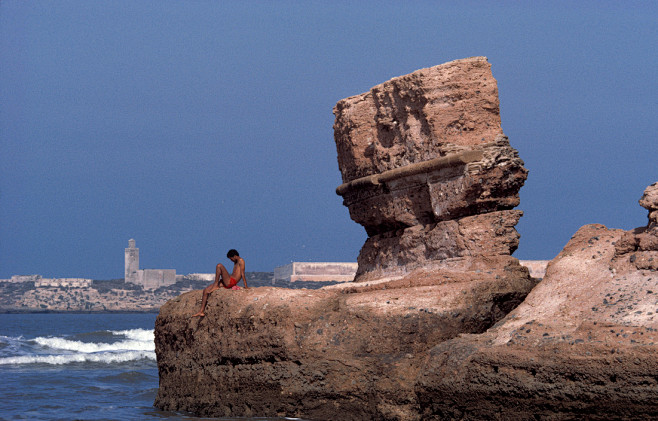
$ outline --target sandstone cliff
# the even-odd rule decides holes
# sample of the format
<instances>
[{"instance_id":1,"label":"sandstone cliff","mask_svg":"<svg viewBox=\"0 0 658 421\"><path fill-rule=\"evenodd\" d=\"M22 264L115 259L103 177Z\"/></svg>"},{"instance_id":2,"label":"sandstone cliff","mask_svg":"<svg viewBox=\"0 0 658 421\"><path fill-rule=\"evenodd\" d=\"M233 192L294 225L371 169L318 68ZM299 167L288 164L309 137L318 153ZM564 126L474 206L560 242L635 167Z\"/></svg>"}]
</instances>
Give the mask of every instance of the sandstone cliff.
<instances>
[{"instance_id":1,"label":"sandstone cliff","mask_svg":"<svg viewBox=\"0 0 658 421\"><path fill-rule=\"evenodd\" d=\"M416 390L417 379L427 368L428 350L462 333L481 333L498 321L521 302L536 282L511 254L519 244L515 226L522 213L513 209L528 171L500 129L497 89L486 58L476 57L424 69L374 87L370 92L338 102L336 109L335 138L344 185L337 187L353 219L365 227L369 237L360 254L357 282L332 286L316 291L294 291L266 288L235 291L218 291L210 297L205 319L190 319L200 305L201 291L189 292L163 306L157 319L155 335L160 384L155 406L170 410L184 410L206 416L299 416L312 419L418 419L422 409Z\"/></svg>"}]
</instances>

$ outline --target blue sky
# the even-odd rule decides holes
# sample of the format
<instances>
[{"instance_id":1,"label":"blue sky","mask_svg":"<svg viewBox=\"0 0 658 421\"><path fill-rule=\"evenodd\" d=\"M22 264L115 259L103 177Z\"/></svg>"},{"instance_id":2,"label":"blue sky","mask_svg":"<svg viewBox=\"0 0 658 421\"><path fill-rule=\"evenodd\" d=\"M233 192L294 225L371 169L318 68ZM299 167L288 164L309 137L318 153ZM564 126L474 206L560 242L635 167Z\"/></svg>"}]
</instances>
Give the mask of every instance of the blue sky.
<instances>
[{"instance_id":1,"label":"blue sky","mask_svg":"<svg viewBox=\"0 0 658 421\"><path fill-rule=\"evenodd\" d=\"M521 259L552 259L581 225L594 222L625 230L646 224L646 211L636 203L646 186L657 180L658 86L655 79L658 66L658 2L532 1L395 2L299 1L34 1L4 0L0 4L0 278L34 273L49 277L122 278L124 251L130 238L136 239L143 268L175 268L178 273L211 272L230 247L238 249L247 262L247 271L267 271L291 261L354 261L367 235L351 218L334 190L341 181L333 136L333 107L339 99L359 94L388 79L456 59L480 55L488 57L499 86L502 126L531 173L521 193L520 247L514 255Z\"/></svg>"}]
</instances>

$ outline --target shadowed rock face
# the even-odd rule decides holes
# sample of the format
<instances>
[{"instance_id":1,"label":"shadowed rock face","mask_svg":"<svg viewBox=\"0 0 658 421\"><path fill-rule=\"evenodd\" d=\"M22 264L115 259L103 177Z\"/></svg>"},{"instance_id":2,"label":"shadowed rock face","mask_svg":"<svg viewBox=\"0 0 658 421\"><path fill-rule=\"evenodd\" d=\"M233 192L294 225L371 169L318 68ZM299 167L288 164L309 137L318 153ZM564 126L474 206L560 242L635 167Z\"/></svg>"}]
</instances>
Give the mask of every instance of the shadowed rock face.
<instances>
[{"instance_id":1,"label":"shadowed rock face","mask_svg":"<svg viewBox=\"0 0 658 421\"><path fill-rule=\"evenodd\" d=\"M339 101L334 110L336 117L334 128L340 168L344 183L336 190L343 198L353 220L364 226L369 236L360 253L356 281L371 280L404 275L418 268L441 267L445 259L461 259L486 255L509 255L518 247L518 234L514 228L522 212L510 210L519 204L518 193L527 176L527 170L501 130L497 85L485 57L473 57L421 70L391 80L375 87L366 93Z\"/></svg>"}]
</instances>

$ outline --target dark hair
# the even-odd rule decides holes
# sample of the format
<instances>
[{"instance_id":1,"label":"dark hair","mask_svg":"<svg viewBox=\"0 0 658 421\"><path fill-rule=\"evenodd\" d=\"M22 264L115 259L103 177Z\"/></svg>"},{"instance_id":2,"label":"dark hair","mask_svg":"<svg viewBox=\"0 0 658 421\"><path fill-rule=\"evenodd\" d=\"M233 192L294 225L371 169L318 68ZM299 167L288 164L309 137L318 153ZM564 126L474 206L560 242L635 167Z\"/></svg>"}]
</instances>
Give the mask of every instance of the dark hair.
<instances>
[{"instance_id":1,"label":"dark hair","mask_svg":"<svg viewBox=\"0 0 658 421\"><path fill-rule=\"evenodd\" d=\"M230 258L235 256L239 256L239 255L238 251L234 249L230 249L227 253L227 257Z\"/></svg>"}]
</instances>

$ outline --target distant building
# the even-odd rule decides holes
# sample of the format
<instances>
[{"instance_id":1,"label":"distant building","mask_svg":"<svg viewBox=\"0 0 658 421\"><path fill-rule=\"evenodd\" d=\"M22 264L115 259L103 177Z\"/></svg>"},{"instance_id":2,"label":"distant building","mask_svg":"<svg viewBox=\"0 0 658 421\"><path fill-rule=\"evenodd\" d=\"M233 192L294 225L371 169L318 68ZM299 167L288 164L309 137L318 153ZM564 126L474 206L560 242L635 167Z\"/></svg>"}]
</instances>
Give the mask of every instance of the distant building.
<instances>
[{"instance_id":1,"label":"distant building","mask_svg":"<svg viewBox=\"0 0 658 421\"><path fill-rule=\"evenodd\" d=\"M125 282L137 283L136 281L138 276L139 266L139 250L136 246L136 243L134 239L129 239L129 247L125 249Z\"/></svg>"},{"instance_id":2,"label":"distant building","mask_svg":"<svg viewBox=\"0 0 658 421\"><path fill-rule=\"evenodd\" d=\"M531 276L535 278L542 279L545 275L547 266L550 261L546 260L519 260L520 264L528 268Z\"/></svg>"},{"instance_id":3,"label":"distant building","mask_svg":"<svg viewBox=\"0 0 658 421\"><path fill-rule=\"evenodd\" d=\"M41 279L41 275L14 275L8 281L14 283L31 282L35 282Z\"/></svg>"},{"instance_id":4,"label":"distant building","mask_svg":"<svg viewBox=\"0 0 658 421\"><path fill-rule=\"evenodd\" d=\"M53 279L45 278L41 278L35 282L35 287L62 287L79 288L83 288L90 287L93 281L91 279L77 278L57 278Z\"/></svg>"},{"instance_id":5,"label":"distant building","mask_svg":"<svg viewBox=\"0 0 658 421\"><path fill-rule=\"evenodd\" d=\"M192 274L185 275L185 278L196 281L210 281L210 282L214 281L215 275L216 274L208 273L190 273Z\"/></svg>"},{"instance_id":6,"label":"distant building","mask_svg":"<svg viewBox=\"0 0 658 421\"><path fill-rule=\"evenodd\" d=\"M329 281L344 282L353 281L358 267L358 263L344 262L293 262L287 265L274 268L274 281L287 281L291 282L300 281L310 281L325 282Z\"/></svg>"},{"instance_id":7,"label":"distant building","mask_svg":"<svg viewBox=\"0 0 658 421\"><path fill-rule=\"evenodd\" d=\"M290 282L301 281L331 281L346 282L353 281L358 267L358 263L318 262L293 262L287 265L274 268L274 281L286 281ZM531 276L540 279L544 277L549 260L519 260L520 264L528 268Z\"/></svg>"},{"instance_id":8,"label":"distant building","mask_svg":"<svg viewBox=\"0 0 658 421\"><path fill-rule=\"evenodd\" d=\"M140 285L145 289L156 289L160 287L172 285L176 282L176 269L149 269L139 270L139 249L135 247L136 244L134 239L129 239L129 247L125 249L125 282L128 282Z\"/></svg>"}]
</instances>

